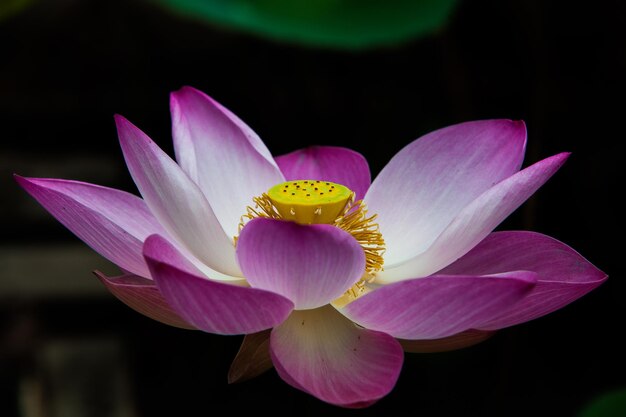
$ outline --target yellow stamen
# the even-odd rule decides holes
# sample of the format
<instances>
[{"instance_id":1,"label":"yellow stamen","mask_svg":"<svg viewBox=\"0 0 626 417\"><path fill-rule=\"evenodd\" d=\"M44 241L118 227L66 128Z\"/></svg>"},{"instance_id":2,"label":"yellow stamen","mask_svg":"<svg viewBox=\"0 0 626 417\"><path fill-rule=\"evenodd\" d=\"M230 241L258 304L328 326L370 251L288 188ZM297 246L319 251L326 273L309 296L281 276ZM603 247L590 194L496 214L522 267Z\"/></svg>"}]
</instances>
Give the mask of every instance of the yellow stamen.
<instances>
[{"instance_id":1,"label":"yellow stamen","mask_svg":"<svg viewBox=\"0 0 626 417\"><path fill-rule=\"evenodd\" d=\"M366 272L372 276L383 269L384 260L383 255L385 251L385 243L378 225L374 221L378 215L367 216L367 210L365 204L360 200L355 203L350 202L346 207L343 214L335 219L333 223L336 226L352 235L362 247L366 256Z\"/></svg>"},{"instance_id":2,"label":"yellow stamen","mask_svg":"<svg viewBox=\"0 0 626 417\"><path fill-rule=\"evenodd\" d=\"M384 259L385 243L377 223L374 222L376 215L367 216L367 209L362 200L354 202L354 193L348 188L340 184L330 182L313 180L300 180L286 182L275 186L261 196L252 198L256 206L248 206L245 214L241 217L238 229L239 233L249 220L260 217L293 221L302 224L331 224L351 234L361 246L365 253L366 263L364 276L340 298L335 300L334 304L344 305L364 294L367 290L367 284L374 280L375 274L383 269ZM238 240L235 236L235 245Z\"/></svg>"}]
</instances>

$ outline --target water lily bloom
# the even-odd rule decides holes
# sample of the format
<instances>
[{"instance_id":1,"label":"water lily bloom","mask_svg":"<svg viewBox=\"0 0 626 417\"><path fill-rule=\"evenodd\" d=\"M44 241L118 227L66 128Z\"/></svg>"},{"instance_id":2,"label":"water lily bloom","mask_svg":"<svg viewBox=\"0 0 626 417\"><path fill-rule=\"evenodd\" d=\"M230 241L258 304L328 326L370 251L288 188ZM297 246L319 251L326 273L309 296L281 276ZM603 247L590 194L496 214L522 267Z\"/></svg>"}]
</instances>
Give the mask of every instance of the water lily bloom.
<instances>
[{"instance_id":1,"label":"water lily bloom","mask_svg":"<svg viewBox=\"0 0 626 417\"><path fill-rule=\"evenodd\" d=\"M527 135L523 121L491 120L462 123L427 134L400 150L371 183L367 161L357 152L340 147L311 147L273 158L259 137L234 114L201 92L187 86L170 96L176 163L143 132L119 115L116 120L121 146L129 170L142 196L78 181L16 177L18 183L73 233L124 271L120 277L97 276L114 295L140 313L169 325L226 335L247 334L228 376L231 381L246 379L274 366L279 376L290 385L324 401L346 407L366 407L388 394L396 383L405 353L450 350L481 342L496 330L528 321L561 308L600 285L607 276L565 244L542 234L525 231L491 231L561 168L569 154L558 154L521 169Z\"/></svg>"}]
</instances>

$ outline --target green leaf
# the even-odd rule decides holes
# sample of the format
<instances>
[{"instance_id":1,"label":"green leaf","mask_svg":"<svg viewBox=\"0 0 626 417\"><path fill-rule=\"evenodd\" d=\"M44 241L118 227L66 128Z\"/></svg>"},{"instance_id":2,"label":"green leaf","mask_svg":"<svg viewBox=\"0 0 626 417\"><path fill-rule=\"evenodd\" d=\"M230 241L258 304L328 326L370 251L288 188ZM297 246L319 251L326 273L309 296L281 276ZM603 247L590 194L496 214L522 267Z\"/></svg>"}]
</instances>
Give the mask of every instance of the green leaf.
<instances>
[{"instance_id":1,"label":"green leaf","mask_svg":"<svg viewBox=\"0 0 626 417\"><path fill-rule=\"evenodd\" d=\"M616 390L606 393L597 397L587 406L583 410L579 415L579 417L607 417L626 416L626 388Z\"/></svg>"},{"instance_id":2,"label":"green leaf","mask_svg":"<svg viewBox=\"0 0 626 417\"><path fill-rule=\"evenodd\" d=\"M152 0L160 3L188 16L239 29L278 40L303 43L308 45L355 49L394 44L431 33L441 27L447 20L457 0L260 0Z\"/></svg>"}]
</instances>

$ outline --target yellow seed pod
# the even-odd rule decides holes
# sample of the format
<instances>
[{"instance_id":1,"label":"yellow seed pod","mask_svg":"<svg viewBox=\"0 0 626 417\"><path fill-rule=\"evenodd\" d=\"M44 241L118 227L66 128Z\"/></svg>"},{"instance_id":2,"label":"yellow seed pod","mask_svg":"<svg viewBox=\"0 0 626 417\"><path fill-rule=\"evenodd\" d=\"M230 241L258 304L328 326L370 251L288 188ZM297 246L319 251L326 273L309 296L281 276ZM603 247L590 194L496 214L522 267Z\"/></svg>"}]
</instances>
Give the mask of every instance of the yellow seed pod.
<instances>
[{"instance_id":1,"label":"yellow seed pod","mask_svg":"<svg viewBox=\"0 0 626 417\"><path fill-rule=\"evenodd\" d=\"M353 199L353 193L349 188L337 183L315 180L298 180L278 184L269 189L267 195L276 209L284 219L303 224L317 224L324 223L331 224L343 211L347 203Z\"/></svg>"}]
</instances>

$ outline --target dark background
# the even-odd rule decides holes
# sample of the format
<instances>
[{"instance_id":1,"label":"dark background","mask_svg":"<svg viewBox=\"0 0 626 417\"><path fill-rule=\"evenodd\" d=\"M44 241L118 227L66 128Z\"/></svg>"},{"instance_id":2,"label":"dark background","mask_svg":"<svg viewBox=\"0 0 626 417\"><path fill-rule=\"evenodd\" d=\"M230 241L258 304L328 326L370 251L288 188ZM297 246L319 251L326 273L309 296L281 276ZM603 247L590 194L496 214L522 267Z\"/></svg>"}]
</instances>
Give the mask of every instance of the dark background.
<instances>
[{"instance_id":1,"label":"dark background","mask_svg":"<svg viewBox=\"0 0 626 417\"><path fill-rule=\"evenodd\" d=\"M20 14L0 22L0 415L5 416L127 416L216 415L221 407L231 413L266 411L292 415L539 416L575 416L599 394L626 387L624 320L626 316L622 204L625 152L623 123L626 65L626 6L620 0L588 2L525 0L461 1L447 25L438 33L391 47L355 52L313 48L275 42L181 18L141 1L42 1ZM461 121L490 118L524 119L529 131L527 165L563 150L574 154L558 174L500 227L504 229L533 229L569 244L610 275L609 282L566 308L541 319L502 331L484 344L456 352L407 356L395 391L372 407L358 412L327 405L282 383L273 370L253 381L227 386L226 375L241 338L216 336L170 328L140 316L106 293L90 272L93 268L115 271L49 216L12 181L11 174L78 179L136 192L121 156L112 117L115 112L128 117L171 154L168 93L189 84L211 95L246 121L262 138L275 156L313 144L341 145L361 152L369 161L374 176L402 146L428 131Z\"/></svg>"}]
</instances>

